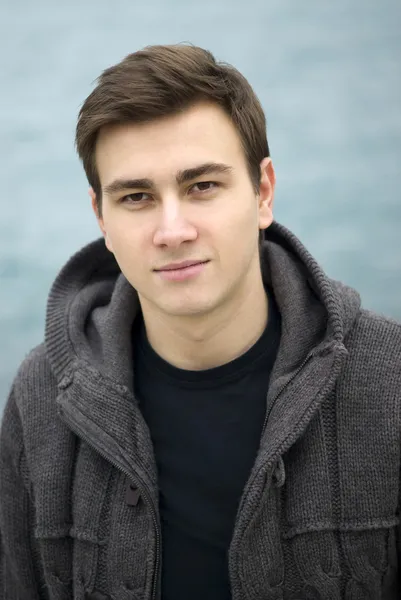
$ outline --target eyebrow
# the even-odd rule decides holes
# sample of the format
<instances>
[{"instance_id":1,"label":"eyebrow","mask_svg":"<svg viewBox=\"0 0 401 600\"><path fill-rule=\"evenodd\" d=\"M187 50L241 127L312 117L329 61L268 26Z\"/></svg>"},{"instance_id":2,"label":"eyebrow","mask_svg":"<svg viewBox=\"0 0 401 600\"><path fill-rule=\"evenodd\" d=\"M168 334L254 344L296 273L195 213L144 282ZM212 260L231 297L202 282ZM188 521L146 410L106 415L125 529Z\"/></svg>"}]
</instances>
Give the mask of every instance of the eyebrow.
<instances>
[{"instance_id":1,"label":"eyebrow","mask_svg":"<svg viewBox=\"0 0 401 600\"><path fill-rule=\"evenodd\" d=\"M208 162L188 169L178 171L176 175L176 181L178 186L205 175L230 173L234 170L232 167L223 163ZM129 189L140 189L149 190L156 186L151 179L145 178L134 179L129 178L125 179L117 179L104 187L103 194L110 195Z\"/></svg>"}]
</instances>

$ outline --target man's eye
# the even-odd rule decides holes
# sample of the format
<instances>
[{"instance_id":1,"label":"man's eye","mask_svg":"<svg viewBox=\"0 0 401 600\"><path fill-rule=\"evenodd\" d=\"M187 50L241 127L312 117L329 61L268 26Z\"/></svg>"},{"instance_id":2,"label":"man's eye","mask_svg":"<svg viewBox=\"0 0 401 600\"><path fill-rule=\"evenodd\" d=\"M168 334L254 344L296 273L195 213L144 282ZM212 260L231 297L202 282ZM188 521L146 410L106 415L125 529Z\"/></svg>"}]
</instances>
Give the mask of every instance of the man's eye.
<instances>
[{"instance_id":1,"label":"man's eye","mask_svg":"<svg viewBox=\"0 0 401 600\"><path fill-rule=\"evenodd\" d=\"M215 182L210 181L206 181L204 182L199 182L195 184L191 187L193 191L204 192L211 191L217 187L219 185ZM194 188L199 188L197 189Z\"/></svg>"},{"instance_id":2,"label":"man's eye","mask_svg":"<svg viewBox=\"0 0 401 600\"><path fill-rule=\"evenodd\" d=\"M148 194L144 192L139 192L137 193L133 193L123 196L120 200L121 203L136 204L148 200Z\"/></svg>"}]
</instances>

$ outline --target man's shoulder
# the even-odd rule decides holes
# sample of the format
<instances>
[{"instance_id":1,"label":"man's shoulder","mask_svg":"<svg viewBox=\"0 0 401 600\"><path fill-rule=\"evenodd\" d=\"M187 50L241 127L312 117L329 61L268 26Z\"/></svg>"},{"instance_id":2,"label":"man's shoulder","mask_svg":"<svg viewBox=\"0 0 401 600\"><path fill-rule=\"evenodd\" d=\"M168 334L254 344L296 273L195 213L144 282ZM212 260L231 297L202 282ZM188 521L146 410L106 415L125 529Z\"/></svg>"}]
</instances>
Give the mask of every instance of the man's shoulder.
<instances>
[{"instance_id":1,"label":"man's shoulder","mask_svg":"<svg viewBox=\"0 0 401 600\"><path fill-rule=\"evenodd\" d=\"M354 343L361 344L368 343L373 344L376 349L381 349L384 351L391 350L392 353L398 349L398 356L401 357L401 323L393 318L389 317L367 309L361 308L359 315L350 333L350 338Z\"/></svg>"},{"instance_id":2,"label":"man's shoulder","mask_svg":"<svg viewBox=\"0 0 401 600\"><path fill-rule=\"evenodd\" d=\"M360 319L363 324L372 326L393 330L401 336L401 322L393 318L365 308L361 308L360 313Z\"/></svg>"},{"instance_id":3,"label":"man's shoulder","mask_svg":"<svg viewBox=\"0 0 401 600\"><path fill-rule=\"evenodd\" d=\"M376 395L381 389L382 398L386 396L387 391L391 397L397 396L401 400L401 323L391 318L366 309L361 309L358 317L345 339L345 343L348 353L348 357L346 362L345 379L355 389L364 389L367 394L369 390L374 390Z\"/></svg>"}]
</instances>

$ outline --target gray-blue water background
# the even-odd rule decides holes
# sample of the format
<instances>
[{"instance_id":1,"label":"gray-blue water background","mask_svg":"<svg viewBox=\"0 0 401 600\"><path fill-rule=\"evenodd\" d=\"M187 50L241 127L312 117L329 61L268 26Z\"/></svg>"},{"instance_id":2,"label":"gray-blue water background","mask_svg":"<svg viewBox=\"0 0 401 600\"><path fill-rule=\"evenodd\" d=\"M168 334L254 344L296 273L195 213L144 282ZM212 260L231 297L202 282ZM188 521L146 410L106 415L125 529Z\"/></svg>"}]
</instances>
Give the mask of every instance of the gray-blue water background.
<instances>
[{"instance_id":1,"label":"gray-blue water background","mask_svg":"<svg viewBox=\"0 0 401 600\"><path fill-rule=\"evenodd\" d=\"M68 257L82 245L99 235L91 210L86 181L74 152L73 139L77 111L100 71L147 44L189 41L212 50L218 58L232 63L244 73L258 93L268 118L268 135L278 180L275 217L297 233L330 275L358 288L365 306L401 319L401 78L401 1L397 0L202 0L137 1L73 0L62 2L51 0L1 0L0 5L0 315L0 409L4 401L15 372L28 350L42 340L47 293L55 275Z\"/></svg>"}]
</instances>

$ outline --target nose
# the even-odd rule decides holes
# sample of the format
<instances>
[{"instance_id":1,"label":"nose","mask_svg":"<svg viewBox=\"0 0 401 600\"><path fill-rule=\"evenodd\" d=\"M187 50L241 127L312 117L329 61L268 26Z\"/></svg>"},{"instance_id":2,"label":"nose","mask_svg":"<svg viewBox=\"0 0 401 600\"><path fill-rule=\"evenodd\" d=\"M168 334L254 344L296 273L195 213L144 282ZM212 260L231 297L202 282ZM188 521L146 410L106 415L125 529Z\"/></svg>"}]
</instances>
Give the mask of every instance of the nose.
<instances>
[{"instance_id":1,"label":"nose","mask_svg":"<svg viewBox=\"0 0 401 600\"><path fill-rule=\"evenodd\" d=\"M182 243L195 240L198 234L195 226L188 221L183 214L183 210L178 201L166 203L161 210L160 220L155 231L153 241L155 245L173 248L179 247Z\"/></svg>"}]
</instances>

